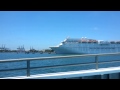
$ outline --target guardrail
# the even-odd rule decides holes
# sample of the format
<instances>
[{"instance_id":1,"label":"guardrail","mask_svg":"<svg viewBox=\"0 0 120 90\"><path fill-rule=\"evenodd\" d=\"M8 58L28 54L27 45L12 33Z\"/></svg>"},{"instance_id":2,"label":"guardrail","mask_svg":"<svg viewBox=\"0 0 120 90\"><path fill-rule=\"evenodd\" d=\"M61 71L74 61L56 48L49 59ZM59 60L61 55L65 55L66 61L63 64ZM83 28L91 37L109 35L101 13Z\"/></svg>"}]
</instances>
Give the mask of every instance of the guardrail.
<instances>
[{"instance_id":1,"label":"guardrail","mask_svg":"<svg viewBox=\"0 0 120 90\"><path fill-rule=\"evenodd\" d=\"M96 71L98 68L98 64L108 63L119 62L120 62L120 60L106 61L102 62L98 62L98 56L102 56L115 55L120 55L120 53L105 53L101 54L91 54L77 55L73 55L63 56L59 56L45 57L32 58L28 58L14 59L10 59L0 60L0 63L13 62L17 62L26 61L27 62L26 66L28 67L26 68L12 69L10 69L0 70L0 72L9 71L22 70L26 70L27 72L27 76L30 76L30 71L31 69L46 68L53 68L62 67L71 66L86 65L95 64L96 66ZM95 56L95 62L89 63L85 63L71 64L58 65L50 66L35 67L30 67L30 61L37 60L51 60L51 59L55 60L56 59L69 58L84 57L92 57L90 56Z\"/></svg>"}]
</instances>

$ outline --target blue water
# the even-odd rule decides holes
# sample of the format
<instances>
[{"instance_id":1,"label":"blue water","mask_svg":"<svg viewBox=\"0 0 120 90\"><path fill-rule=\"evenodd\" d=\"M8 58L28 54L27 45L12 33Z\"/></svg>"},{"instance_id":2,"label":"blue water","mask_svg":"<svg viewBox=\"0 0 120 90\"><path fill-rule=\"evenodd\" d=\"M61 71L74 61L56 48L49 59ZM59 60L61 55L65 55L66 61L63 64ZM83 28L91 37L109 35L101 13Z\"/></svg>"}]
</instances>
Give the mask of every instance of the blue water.
<instances>
[{"instance_id":1,"label":"blue water","mask_svg":"<svg viewBox=\"0 0 120 90\"><path fill-rule=\"evenodd\" d=\"M31 67L46 66L61 65L65 64L69 64L82 63L95 62L95 57L91 56L93 57L89 57L73 58L60 59L50 60L39 60L31 61L30 64ZM85 65L83 66L74 66L66 67L52 68L48 68L42 69L44 68L33 70L31 70L30 73L31 75L45 73L62 72L68 71L83 70L89 69L93 69L97 66L93 65ZM43 57L59 56L68 55L66 54L48 54L46 53L42 54L38 53L32 54L33 53L28 54L22 53L0 53L0 60L11 59L26 58ZM26 68L26 61L21 61L23 62L14 62L4 63L0 63L0 70L7 69L24 68ZM26 70L20 70L18 71L2 72L0 72L0 77L18 76L26 76ZM106 61L116 60L120 60L120 56L119 55L117 56L99 56L98 59L99 62ZM101 64L99 64L99 68L112 67L116 66L120 66L120 63L116 62L118 63Z\"/></svg>"}]
</instances>

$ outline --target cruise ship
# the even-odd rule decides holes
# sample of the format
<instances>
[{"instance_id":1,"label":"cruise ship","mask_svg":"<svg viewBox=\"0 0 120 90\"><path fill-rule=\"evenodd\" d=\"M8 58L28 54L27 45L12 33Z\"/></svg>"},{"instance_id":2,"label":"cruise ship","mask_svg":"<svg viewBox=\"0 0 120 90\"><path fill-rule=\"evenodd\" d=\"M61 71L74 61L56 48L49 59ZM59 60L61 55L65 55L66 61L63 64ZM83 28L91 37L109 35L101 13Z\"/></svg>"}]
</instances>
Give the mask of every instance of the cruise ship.
<instances>
[{"instance_id":1,"label":"cruise ship","mask_svg":"<svg viewBox=\"0 0 120 90\"><path fill-rule=\"evenodd\" d=\"M55 51L56 54L91 54L106 53L111 53L120 52L120 41L107 41L103 40L89 39L85 37L83 37L79 39L71 38L67 38L64 40L57 46L50 47L51 49Z\"/></svg>"}]
</instances>

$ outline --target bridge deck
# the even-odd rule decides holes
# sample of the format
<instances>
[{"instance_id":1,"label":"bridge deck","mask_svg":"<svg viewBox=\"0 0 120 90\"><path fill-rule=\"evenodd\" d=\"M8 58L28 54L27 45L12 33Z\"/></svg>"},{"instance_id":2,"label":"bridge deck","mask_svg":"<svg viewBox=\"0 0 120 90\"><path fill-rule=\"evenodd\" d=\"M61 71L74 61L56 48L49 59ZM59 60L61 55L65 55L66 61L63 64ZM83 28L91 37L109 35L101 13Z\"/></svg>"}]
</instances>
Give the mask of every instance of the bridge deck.
<instances>
[{"instance_id":1,"label":"bridge deck","mask_svg":"<svg viewBox=\"0 0 120 90\"><path fill-rule=\"evenodd\" d=\"M120 71L120 67L111 67L107 68L101 68L97 70L96 69L84 70L75 71L61 72L54 73L40 74L32 75L28 77L26 76L22 76L10 77L0 78L1 79L58 79L67 78L82 77L86 76L99 75L110 74L115 73L119 73Z\"/></svg>"}]
</instances>

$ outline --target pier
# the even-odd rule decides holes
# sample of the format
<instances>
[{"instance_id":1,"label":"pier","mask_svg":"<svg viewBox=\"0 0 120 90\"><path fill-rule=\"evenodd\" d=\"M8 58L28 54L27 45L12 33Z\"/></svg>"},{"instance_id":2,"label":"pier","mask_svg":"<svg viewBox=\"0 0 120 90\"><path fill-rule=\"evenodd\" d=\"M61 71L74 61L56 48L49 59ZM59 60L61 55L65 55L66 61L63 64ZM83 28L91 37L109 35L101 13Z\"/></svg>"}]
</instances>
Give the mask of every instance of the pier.
<instances>
[{"instance_id":1,"label":"pier","mask_svg":"<svg viewBox=\"0 0 120 90\"><path fill-rule=\"evenodd\" d=\"M9 69L1 70L0 71L1 72L5 72L9 71L9 72L21 70L26 70L26 76L20 76L10 77L6 77L0 78L1 79L120 79L120 66L116 67L112 67L100 68L99 67L100 64L109 63L120 62L120 60L104 61L100 62L98 58L100 56L109 56L120 55L120 53L106 53L102 54L92 54L80 55L76 55L60 56L45 57L31 58L26 58L16 59L12 59L0 60L0 63L4 63L2 64L9 62L19 62L24 61L28 62L26 64L26 68ZM52 60L69 58L86 57L91 57L93 56L95 57L95 61L94 62L86 63L69 64L57 65L50 66L34 67L30 67L30 61L37 60ZM60 72L52 73L40 74L32 75L30 74L30 70L34 69L47 68L56 68L60 67L77 66L83 66L85 65L94 65L95 67L94 69L80 70L74 71Z\"/></svg>"}]
</instances>

